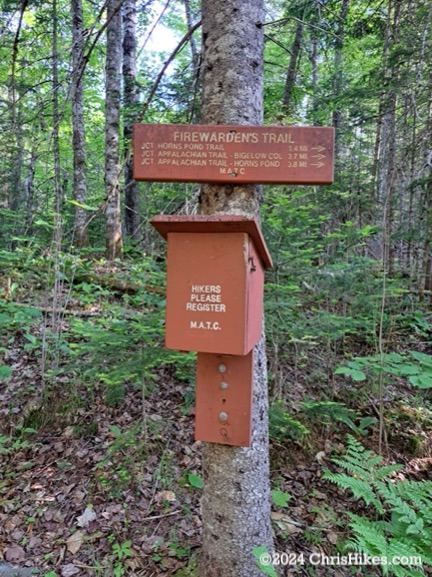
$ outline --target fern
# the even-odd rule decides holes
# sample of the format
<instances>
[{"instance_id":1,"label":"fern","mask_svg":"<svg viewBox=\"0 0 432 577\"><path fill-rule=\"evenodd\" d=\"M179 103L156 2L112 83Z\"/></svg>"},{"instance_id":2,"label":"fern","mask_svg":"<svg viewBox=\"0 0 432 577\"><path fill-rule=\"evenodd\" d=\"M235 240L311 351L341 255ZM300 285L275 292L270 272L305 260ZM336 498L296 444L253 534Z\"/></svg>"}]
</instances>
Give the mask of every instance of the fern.
<instances>
[{"instance_id":1,"label":"fern","mask_svg":"<svg viewBox=\"0 0 432 577\"><path fill-rule=\"evenodd\" d=\"M402 469L399 465L380 466L383 458L367 450L353 436L348 436L347 449L345 456L333 461L346 472L334 473L326 470L323 477L343 489L351 491L357 499L362 499L366 505L372 505L380 516L377 521L352 513L348 513L350 528L353 536L345 543L345 549L357 551L366 555L386 557L389 561L393 556L405 557L420 556L424 566L432 566L432 482L394 481L390 478L393 472ZM425 575L423 568L417 567L382 565L382 573L402 577Z\"/></svg>"},{"instance_id":2,"label":"fern","mask_svg":"<svg viewBox=\"0 0 432 577\"><path fill-rule=\"evenodd\" d=\"M334 474L327 470L325 470L324 478L334 483L344 490L350 490L356 498L364 500L367 505L373 504L378 511L378 512L383 513L384 509L381 503L370 484L365 480L360 479L341 473Z\"/></svg>"}]
</instances>

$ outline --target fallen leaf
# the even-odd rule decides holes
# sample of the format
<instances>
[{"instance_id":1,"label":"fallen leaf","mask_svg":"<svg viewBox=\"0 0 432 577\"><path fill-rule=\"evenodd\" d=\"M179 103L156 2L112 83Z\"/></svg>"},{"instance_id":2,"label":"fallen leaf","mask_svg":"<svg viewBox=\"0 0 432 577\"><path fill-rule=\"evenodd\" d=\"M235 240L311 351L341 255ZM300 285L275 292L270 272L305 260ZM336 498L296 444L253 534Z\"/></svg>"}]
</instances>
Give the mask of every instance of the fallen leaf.
<instances>
[{"instance_id":1,"label":"fallen leaf","mask_svg":"<svg viewBox=\"0 0 432 577\"><path fill-rule=\"evenodd\" d=\"M338 542L338 535L334 532L331 531L327 532L327 538L330 543L335 544Z\"/></svg>"},{"instance_id":2,"label":"fallen leaf","mask_svg":"<svg viewBox=\"0 0 432 577\"><path fill-rule=\"evenodd\" d=\"M83 528L87 527L90 522L96 520L97 517L92 507L87 507L82 515L78 516L77 519L77 524L78 526Z\"/></svg>"},{"instance_id":3,"label":"fallen leaf","mask_svg":"<svg viewBox=\"0 0 432 577\"><path fill-rule=\"evenodd\" d=\"M300 525L293 520L293 519L286 515L282 513L276 512L272 512L271 517L272 521L283 531L287 532L291 535L297 534L301 532L301 528L297 525Z\"/></svg>"},{"instance_id":4,"label":"fallen leaf","mask_svg":"<svg viewBox=\"0 0 432 577\"><path fill-rule=\"evenodd\" d=\"M25 552L23 548L18 545L14 545L9 547L5 550L4 555L5 560L9 562L16 563L22 562L25 558Z\"/></svg>"},{"instance_id":5,"label":"fallen leaf","mask_svg":"<svg viewBox=\"0 0 432 577\"><path fill-rule=\"evenodd\" d=\"M82 532L81 531L77 531L68 538L66 542L67 548L70 553L75 554L78 552L82 545L84 540L84 536Z\"/></svg>"},{"instance_id":6,"label":"fallen leaf","mask_svg":"<svg viewBox=\"0 0 432 577\"><path fill-rule=\"evenodd\" d=\"M326 457L326 452L324 451L320 451L315 455L315 459L321 464L322 464Z\"/></svg>"},{"instance_id":7,"label":"fallen leaf","mask_svg":"<svg viewBox=\"0 0 432 577\"><path fill-rule=\"evenodd\" d=\"M166 491L161 491L156 494L156 499L158 502L165 501L172 502L176 501L176 496L174 492L169 490L164 490Z\"/></svg>"},{"instance_id":8,"label":"fallen leaf","mask_svg":"<svg viewBox=\"0 0 432 577\"><path fill-rule=\"evenodd\" d=\"M71 563L64 566L61 573L62 577L71 577L74 575L78 574L80 571L76 566Z\"/></svg>"}]
</instances>

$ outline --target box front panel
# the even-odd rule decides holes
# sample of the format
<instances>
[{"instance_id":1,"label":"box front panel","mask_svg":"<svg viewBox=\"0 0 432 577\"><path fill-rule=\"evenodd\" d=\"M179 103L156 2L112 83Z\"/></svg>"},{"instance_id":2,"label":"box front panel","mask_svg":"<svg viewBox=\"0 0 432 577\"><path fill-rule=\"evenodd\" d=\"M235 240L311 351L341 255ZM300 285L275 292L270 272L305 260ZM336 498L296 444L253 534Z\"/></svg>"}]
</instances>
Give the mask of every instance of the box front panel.
<instances>
[{"instance_id":1,"label":"box front panel","mask_svg":"<svg viewBox=\"0 0 432 577\"><path fill-rule=\"evenodd\" d=\"M167 299L166 312L166 346L173 349L217 353L242 355L247 353L246 346L246 278L248 262L248 235L241 233L168 233Z\"/></svg>"},{"instance_id":2,"label":"box front panel","mask_svg":"<svg viewBox=\"0 0 432 577\"><path fill-rule=\"evenodd\" d=\"M253 350L249 354L241 356L218 355L201 353L197 354L197 368L195 424L195 439L203 441L236 446L250 446L252 427L253 364Z\"/></svg>"}]
</instances>

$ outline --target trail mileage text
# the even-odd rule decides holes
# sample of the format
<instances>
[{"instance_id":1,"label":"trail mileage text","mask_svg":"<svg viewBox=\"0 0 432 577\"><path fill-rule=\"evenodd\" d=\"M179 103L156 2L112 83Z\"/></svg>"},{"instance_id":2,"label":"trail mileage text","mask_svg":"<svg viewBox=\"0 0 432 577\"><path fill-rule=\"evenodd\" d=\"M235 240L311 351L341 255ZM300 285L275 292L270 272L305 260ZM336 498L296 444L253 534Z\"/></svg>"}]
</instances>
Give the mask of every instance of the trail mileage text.
<instances>
[{"instance_id":1,"label":"trail mileage text","mask_svg":"<svg viewBox=\"0 0 432 577\"><path fill-rule=\"evenodd\" d=\"M134 131L134 177L138 180L151 180L213 182L225 181L243 183L251 182L264 183L330 183L333 179L333 128L322 127L236 127L165 125L136 125Z\"/></svg>"}]
</instances>

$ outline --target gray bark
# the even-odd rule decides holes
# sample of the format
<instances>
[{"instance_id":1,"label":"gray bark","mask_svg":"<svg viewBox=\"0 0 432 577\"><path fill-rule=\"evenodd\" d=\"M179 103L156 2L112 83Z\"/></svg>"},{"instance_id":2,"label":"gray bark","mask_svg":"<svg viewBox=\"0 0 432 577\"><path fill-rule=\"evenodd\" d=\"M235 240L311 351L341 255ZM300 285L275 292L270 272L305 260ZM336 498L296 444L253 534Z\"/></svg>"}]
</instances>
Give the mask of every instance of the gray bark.
<instances>
[{"instance_id":1,"label":"gray bark","mask_svg":"<svg viewBox=\"0 0 432 577\"><path fill-rule=\"evenodd\" d=\"M24 182L24 188L26 211L26 226L28 234L32 234L32 222L34 210L34 179L36 164L37 155L36 151L36 147L33 143L28 170L27 177Z\"/></svg>"},{"instance_id":2,"label":"gray bark","mask_svg":"<svg viewBox=\"0 0 432 577\"><path fill-rule=\"evenodd\" d=\"M119 182L119 123L120 89L121 41L121 25L120 4L114 0L109 0L107 4L107 18L106 73L105 135L105 168L106 204L106 241L107 259L112 260L122 256L122 235Z\"/></svg>"},{"instance_id":3,"label":"gray bark","mask_svg":"<svg viewBox=\"0 0 432 577\"><path fill-rule=\"evenodd\" d=\"M390 275L393 274L395 255L394 244L390 240L393 231L396 167L396 131L397 87L398 68L389 63L389 55L397 40L397 34L399 22L399 13L400 5L399 0L388 0L388 21L384 49L384 67L383 74L387 90L381 95L380 109L382 113L380 128L378 159L378 200L383 206L383 228L384 232L383 247L383 259Z\"/></svg>"},{"instance_id":4,"label":"gray bark","mask_svg":"<svg viewBox=\"0 0 432 577\"><path fill-rule=\"evenodd\" d=\"M291 106L292 93L295 85L297 66L300 53L304 26L302 22L297 22L296 31L291 50L291 56L284 89L283 100L283 108L288 112Z\"/></svg>"},{"instance_id":5,"label":"gray bark","mask_svg":"<svg viewBox=\"0 0 432 577\"><path fill-rule=\"evenodd\" d=\"M335 101L335 108L332 115L332 124L335 129L335 149L334 151L335 159L338 160L340 155L340 131L342 116L342 111L341 104L339 101L342 91L342 61L345 27L349 4L349 0L343 0L339 16L339 24L335 44L334 66L333 83L333 97Z\"/></svg>"},{"instance_id":6,"label":"gray bark","mask_svg":"<svg viewBox=\"0 0 432 577\"><path fill-rule=\"evenodd\" d=\"M192 97L188 106L189 110L188 114L188 118L191 123L195 120L197 94L200 76L200 57L193 34L191 33L189 42L191 51L193 74L193 80L191 89L192 93ZM195 25L193 19L190 0L183 0L185 8L186 19L189 33L193 30Z\"/></svg>"},{"instance_id":7,"label":"gray bark","mask_svg":"<svg viewBox=\"0 0 432 577\"><path fill-rule=\"evenodd\" d=\"M128 151L131 151L132 127L136 117L136 109L138 102L136 83L136 0L125 0L123 4L123 72L124 108L124 139L126 155L125 160L124 174L125 192L125 234L132 239L136 238L139 230L140 222L140 216L139 193L138 182L133 179L132 158L132 151L129 155Z\"/></svg>"},{"instance_id":8,"label":"gray bark","mask_svg":"<svg viewBox=\"0 0 432 577\"><path fill-rule=\"evenodd\" d=\"M53 237L57 250L60 250L61 238L61 221L62 199L62 193L60 183L61 176L60 155L59 125L60 121L59 106L59 84L58 69L59 65L58 58L58 9L57 0L53 0L52 9L52 20L53 24L52 33L52 106L53 110L52 125L53 156L54 168L54 228Z\"/></svg>"},{"instance_id":9,"label":"gray bark","mask_svg":"<svg viewBox=\"0 0 432 577\"><path fill-rule=\"evenodd\" d=\"M190 44L192 60L193 69L195 75L198 75L199 61L199 54L194 37L191 34L190 40ZM190 0L184 0L186 18L188 30L191 30L194 26L191 8L190 4Z\"/></svg>"},{"instance_id":10,"label":"gray bark","mask_svg":"<svg viewBox=\"0 0 432 577\"><path fill-rule=\"evenodd\" d=\"M87 195L86 172L85 128L84 119L84 101L81 68L83 60L84 44L83 14L82 11L82 0L72 0L71 4L72 16L72 28L73 38L72 61L73 70L72 89L72 114L73 136L73 194L76 201L81 204L85 204ZM88 245L87 224L87 217L85 209L79 206L75 206L74 240L76 247L81 248Z\"/></svg>"},{"instance_id":11,"label":"gray bark","mask_svg":"<svg viewBox=\"0 0 432 577\"><path fill-rule=\"evenodd\" d=\"M268 441L267 373L264 337L255 349L252 445L249 449L206 443L203 450L204 487L202 504L203 542L200 574L204 577L263 577L251 552L255 546L263 545L272 550L272 534L270 520ZM262 122L263 42L263 0L202 0L203 48L203 97L202 122L212 124L234 124L257 125ZM235 186L231 185L203 185L200 197L200 212L206 214L216 213L237 214L259 217L261 190L258 185Z\"/></svg>"}]
</instances>

